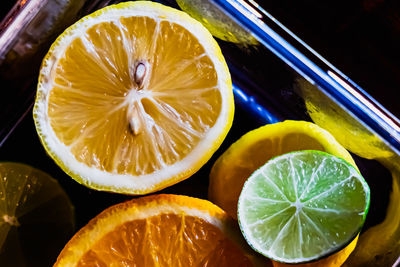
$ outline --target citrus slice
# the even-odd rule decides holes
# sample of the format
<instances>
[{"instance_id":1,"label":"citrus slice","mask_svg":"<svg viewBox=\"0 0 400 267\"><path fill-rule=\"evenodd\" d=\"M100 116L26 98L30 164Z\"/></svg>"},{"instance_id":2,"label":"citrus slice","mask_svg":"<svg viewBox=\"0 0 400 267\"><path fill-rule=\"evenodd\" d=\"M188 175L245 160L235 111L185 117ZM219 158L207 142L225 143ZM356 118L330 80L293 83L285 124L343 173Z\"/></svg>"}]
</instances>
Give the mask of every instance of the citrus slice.
<instances>
[{"instance_id":1,"label":"citrus slice","mask_svg":"<svg viewBox=\"0 0 400 267\"><path fill-rule=\"evenodd\" d=\"M390 200L386 209L386 216L383 222L377 225L372 226L362 233L356 248L347 261L345 266L349 267L356 266L397 266L399 261L400 249L398 245L400 238L400 165L400 157L395 157L388 159L379 159L379 162L391 172L392 176L392 183L391 187Z\"/></svg>"},{"instance_id":2,"label":"citrus slice","mask_svg":"<svg viewBox=\"0 0 400 267\"><path fill-rule=\"evenodd\" d=\"M45 173L24 164L7 162L2 162L0 165L0 266L50 266L54 261L64 245L73 233L74 229L74 215L72 205L68 197L56 180Z\"/></svg>"},{"instance_id":3,"label":"citrus slice","mask_svg":"<svg viewBox=\"0 0 400 267\"><path fill-rule=\"evenodd\" d=\"M300 264L296 264L296 267L338 267L342 266L346 262L355 249L357 244L359 235L357 235L351 242L351 243L341 250L336 253L324 258L320 259L320 260L307 263ZM272 261L272 263L273 267L293 267L293 264L285 263L274 261Z\"/></svg>"},{"instance_id":4,"label":"citrus slice","mask_svg":"<svg viewBox=\"0 0 400 267\"><path fill-rule=\"evenodd\" d=\"M248 243L258 252L276 261L288 263L302 263L320 259L340 250L352 241L358 234L365 220L368 210L370 198L370 193L368 185L358 171L345 160L321 151L308 150L289 153L275 158L269 161L259 169L246 181L240 196L238 206L238 216L239 224Z\"/></svg>"},{"instance_id":5,"label":"citrus slice","mask_svg":"<svg viewBox=\"0 0 400 267\"><path fill-rule=\"evenodd\" d=\"M144 194L158 190L183 180L198 170L211 156L223 141L232 124L234 108L231 79L226 63L216 42L203 26L183 12L152 2L135 1L106 7L82 19L66 30L55 42L46 56L41 67L34 110L34 117L37 131L46 150L62 169L79 182L94 189L133 194Z\"/></svg>"},{"instance_id":6,"label":"citrus slice","mask_svg":"<svg viewBox=\"0 0 400 267\"><path fill-rule=\"evenodd\" d=\"M200 22L209 30L211 34L220 39L226 41L240 44L245 45L257 45L258 42L249 31L245 29L237 23L225 13L218 8L212 1L208 0L176 0L181 9ZM247 7L251 8L250 6Z\"/></svg>"},{"instance_id":7,"label":"citrus slice","mask_svg":"<svg viewBox=\"0 0 400 267\"><path fill-rule=\"evenodd\" d=\"M361 157L369 159L380 159L389 158L395 155L390 147L387 146L377 134L370 130L357 119L352 116L347 110L345 110L326 95L317 87L311 84L306 79L298 79L296 83L302 97L303 97L308 114L314 122L330 132L344 147L353 153Z\"/></svg>"},{"instance_id":8,"label":"citrus slice","mask_svg":"<svg viewBox=\"0 0 400 267\"><path fill-rule=\"evenodd\" d=\"M65 247L59 256L55 266L108 266L112 263L116 266L253 266L257 264L259 259L251 251L241 235L237 226L224 211L207 201L190 197L175 195L153 195L133 200L113 206L107 209L91 221L74 236Z\"/></svg>"},{"instance_id":9,"label":"citrus slice","mask_svg":"<svg viewBox=\"0 0 400 267\"><path fill-rule=\"evenodd\" d=\"M209 199L230 214L233 218L237 218L237 202L244 183L252 173L273 157L281 155L289 152L301 150L318 150L327 152L345 159L355 167L356 166L350 154L326 131L313 123L302 121L285 121L280 123L266 125L255 130L249 132L244 135L219 157L212 168L210 175L209 194Z\"/></svg>"}]
</instances>

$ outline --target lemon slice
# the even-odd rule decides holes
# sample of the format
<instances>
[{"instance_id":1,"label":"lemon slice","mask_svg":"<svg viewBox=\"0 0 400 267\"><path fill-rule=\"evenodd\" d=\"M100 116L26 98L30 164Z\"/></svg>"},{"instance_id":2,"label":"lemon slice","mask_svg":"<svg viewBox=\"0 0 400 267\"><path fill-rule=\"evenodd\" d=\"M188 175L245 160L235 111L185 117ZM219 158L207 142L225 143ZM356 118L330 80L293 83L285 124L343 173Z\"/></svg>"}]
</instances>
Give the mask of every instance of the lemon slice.
<instances>
[{"instance_id":1,"label":"lemon slice","mask_svg":"<svg viewBox=\"0 0 400 267\"><path fill-rule=\"evenodd\" d=\"M256 255L246 244L237 226L225 212L208 201L179 195L151 195L112 206L104 211L85 226L69 241L59 256L55 266L261 266L265 266L265 259Z\"/></svg>"},{"instance_id":2,"label":"lemon slice","mask_svg":"<svg viewBox=\"0 0 400 267\"><path fill-rule=\"evenodd\" d=\"M234 110L232 87L229 71L217 43L203 26L183 12L155 3L138 1L109 6L82 19L69 28L57 39L44 59L40 72L34 115L37 131L46 150L61 168L77 181L94 189L133 194L144 194L161 189L185 179L198 170L211 156L221 144L232 124Z\"/></svg>"},{"instance_id":3,"label":"lemon slice","mask_svg":"<svg viewBox=\"0 0 400 267\"><path fill-rule=\"evenodd\" d=\"M187 12L191 16L202 23L214 36L222 40L235 43L245 45L243 46L252 45L257 45L258 41L254 38L250 32L241 26L226 14L222 11L214 4L212 0L178 0L176 1L183 11Z\"/></svg>"},{"instance_id":4,"label":"lemon slice","mask_svg":"<svg viewBox=\"0 0 400 267\"><path fill-rule=\"evenodd\" d=\"M314 122L330 132L344 147L353 153L361 157L369 159L383 159L392 157L394 154L392 150L374 133L353 117L345 110L323 93L316 87L304 79L298 79L296 82L301 94L304 99L305 104L308 114Z\"/></svg>"}]
</instances>

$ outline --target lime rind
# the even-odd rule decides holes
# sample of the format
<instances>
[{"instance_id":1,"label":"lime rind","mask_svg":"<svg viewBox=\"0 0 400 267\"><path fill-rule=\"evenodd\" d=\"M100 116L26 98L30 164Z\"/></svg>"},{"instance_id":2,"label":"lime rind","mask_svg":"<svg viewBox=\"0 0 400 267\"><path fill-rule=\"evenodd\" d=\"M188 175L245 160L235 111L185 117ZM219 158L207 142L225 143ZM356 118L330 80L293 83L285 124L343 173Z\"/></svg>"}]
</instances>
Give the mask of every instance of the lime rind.
<instances>
[{"instance_id":1,"label":"lime rind","mask_svg":"<svg viewBox=\"0 0 400 267\"><path fill-rule=\"evenodd\" d=\"M238 204L238 218L240 227L246 240L252 248L263 255L276 261L287 263L302 263L319 260L342 249L354 239L362 228L369 208L370 196L369 187L358 171L351 164L340 158L324 152L311 150L293 152L273 158L251 175L244 185Z\"/></svg>"},{"instance_id":2,"label":"lime rind","mask_svg":"<svg viewBox=\"0 0 400 267\"><path fill-rule=\"evenodd\" d=\"M227 149L216 161L211 170L209 177L209 182L208 195L209 199L221 207L237 220L237 207L239 196L245 182L252 173L273 157L294 151L305 150L320 150L342 158L357 168L355 163L348 151L339 144L330 133L321 128L317 125L310 122L288 120L278 123L265 125L249 132L244 135Z\"/></svg>"}]
</instances>

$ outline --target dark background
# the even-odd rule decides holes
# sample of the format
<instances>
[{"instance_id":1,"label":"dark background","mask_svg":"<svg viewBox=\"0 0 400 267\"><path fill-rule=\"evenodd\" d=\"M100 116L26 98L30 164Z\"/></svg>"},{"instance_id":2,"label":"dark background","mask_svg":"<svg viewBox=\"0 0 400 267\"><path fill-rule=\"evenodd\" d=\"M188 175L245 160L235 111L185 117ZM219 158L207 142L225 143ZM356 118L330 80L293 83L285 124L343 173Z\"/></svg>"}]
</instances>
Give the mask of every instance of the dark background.
<instances>
[{"instance_id":1,"label":"dark background","mask_svg":"<svg viewBox=\"0 0 400 267\"><path fill-rule=\"evenodd\" d=\"M281 0L277 1L265 0L256 1L266 10L351 79L364 89L397 117L400 117L400 49L400 0L324 0Z\"/></svg>"},{"instance_id":2,"label":"dark background","mask_svg":"<svg viewBox=\"0 0 400 267\"><path fill-rule=\"evenodd\" d=\"M400 97L399 93L400 77L400 1L396 0L306 0L256 0L259 4L335 66L370 94L397 117L400 117ZM0 12L0 21L17 1L3 0ZM96 2L93 0L89 0L88 2Z\"/></svg>"},{"instance_id":3,"label":"dark background","mask_svg":"<svg viewBox=\"0 0 400 267\"><path fill-rule=\"evenodd\" d=\"M258 0L259 4L335 66L359 85L381 103L396 116L400 118L400 98L398 92L400 81L400 1L374 0L267 0ZM0 161L16 161L23 162L45 171L58 180L69 196L76 209L77 230L101 211L111 205L132 198L128 196L94 191L80 185L68 177L46 154L38 139L33 123L32 115L30 111L0 150ZM214 161L234 141L246 132L259 126L260 122L255 120L246 109L237 105L233 127L222 146L209 162L193 177L161 192L166 193L185 194L202 198L207 198L208 174ZM362 174L367 178L380 177L379 181L371 179L371 208L366 227L380 223L385 216L385 209L391 189L391 174L376 162L355 158ZM292 85L285 66L281 63L271 64L274 70L268 70L270 76L281 76L279 80L271 81L268 86L281 90ZM242 61L245 57L249 63L254 56L253 64L257 67L265 60L273 63L280 61L271 53L260 56L256 49L244 54L237 63L240 68L237 72L245 72L247 64ZM0 20L4 17L16 1L3 0L0 12ZM221 42L225 53L237 54L237 47ZM32 68L31 77L37 77L38 66L26 65L26 69ZM11 114L0 105L0 117L8 118ZM34 92L34 80L31 84L26 84L26 91ZM284 107L289 115L284 114L283 118L294 118L288 107ZM230 67L233 74L235 63L232 57ZM233 75L234 80L237 84L241 77ZM2 83L1 90L10 89ZM8 99L9 105L19 105ZM291 97L289 89L284 97ZM96 2L88 0L85 5ZM7 101L3 93L2 101ZM379 199L373 196L381 196ZM0 124L1 129L5 126Z\"/></svg>"},{"instance_id":4,"label":"dark background","mask_svg":"<svg viewBox=\"0 0 400 267\"><path fill-rule=\"evenodd\" d=\"M399 118L400 116L400 98L398 92L400 80L400 1L376 0L342 0L330 1L308 0L267 0L258 0L260 5L329 61L357 83ZM79 185L61 171L46 154L37 137L29 108L26 117L0 149L0 160L23 162L44 170L57 178L75 203L79 203L77 214L78 227L83 225L104 208L129 197L93 191ZM264 61L274 67L268 70L270 77L262 70L259 76L264 75L266 80L270 81L269 85L263 84L262 90L274 88L280 92L292 86L292 82L286 67L271 53L262 53L256 48L247 52L240 51L232 44L221 42L223 50L227 57L235 84L240 84L239 77L235 73L245 73L249 64L255 65L255 69L261 68ZM165 192L185 193L200 197L206 197L208 184L202 179L207 176L213 161L234 141L246 132L262 124L251 116L246 108L237 105L234 125L222 147L197 176L164 191ZM374 161L364 161L357 158L362 173L367 177L375 177L381 175L385 181L373 187L382 198L380 207L386 207L390 190L390 173ZM289 106L276 108L282 119L298 119ZM377 208L368 224L373 225L380 222L385 217L385 209ZM7 0L2 3L0 18L3 18L16 2ZM86 1L83 10L98 6L108 1ZM23 69L32 69L30 75L36 79L39 66L25 65ZM30 97L35 93L35 79L23 90L31 92ZM2 100L13 106L18 107L18 103L5 99L4 94ZM0 116L9 118L11 114L2 108ZM281 104L271 99L268 107ZM291 98L289 89L281 98ZM257 72L247 69L248 77ZM238 61L234 62L235 57L229 57L230 53L237 56ZM48 51L46 46L39 54ZM40 64L41 54L35 64ZM239 71L234 69L235 64L240 67ZM176 6L175 1L166 1ZM369 169L362 166L374 166ZM249 87L249 80L244 83ZM22 98L17 94L16 99Z\"/></svg>"}]
</instances>

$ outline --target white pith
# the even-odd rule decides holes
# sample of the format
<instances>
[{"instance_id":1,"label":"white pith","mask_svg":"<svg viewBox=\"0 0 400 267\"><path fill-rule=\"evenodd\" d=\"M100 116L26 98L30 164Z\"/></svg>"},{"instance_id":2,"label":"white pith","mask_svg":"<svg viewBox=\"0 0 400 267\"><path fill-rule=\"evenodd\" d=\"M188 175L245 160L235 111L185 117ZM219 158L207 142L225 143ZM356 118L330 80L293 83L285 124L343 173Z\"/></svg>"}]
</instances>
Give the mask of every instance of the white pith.
<instances>
[{"instance_id":1,"label":"white pith","mask_svg":"<svg viewBox=\"0 0 400 267\"><path fill-rule=\"evenodd\" d=\"M87 18L66 31L51 49L52 55L43 63L39 80L37 99L35 103L34 113L37 129L49 153L62 163L66 171L75 176L79 176L84 184L93 186L99 189L112 188L122 192L133 193L148 192L171 177L175 179L167 182L171 184L186 177L195 171L190 167L199 165L199 161L205 163L215 149L215 143L222 143L223 134L229 126L230 106L230 100L232 96L229 73L224 62L220 61L219 51L214 43L209 41L212 37L199 23L195 22L183 13L175 11L168 13L167 17L164 9L154 8L154 4L135 3L121 9L109 9L97 16ZM205 50L207 55L213 63L218 76L218 87L222 95L221 112L213 127L208 131L196 147L182 160L150 174L136 176L112 173L100 170L94 167L90 167L83 163L79 162L71 152L70 148L58 139L48 120L48 109L49 93L53 87L53 68L57 63L70 43L92 26L101 22L118 20L122 17L132 17L134 16L146 16L159 22L164 20L181 25L194 35Z\"/></svg>"},{"instance_id":2,"label":"white pith","mask_svg":"<svg viewBox=\"0 0 400 267\"><path fill-rule=\"evenodd\" d=\"M64 256L57 266L64 266L70 264L76 264L83 256L89 250L108 233L125 223L137 220L143 220L162 215L172 214L182 216L189 216L201 219L219 229L221 232L226 233L230 231L226 224L226 217L221 217L221 213L214 214L202 209L182 205L181 203L169 200L167 201L157 202L155 201L139 205L131 205L127 208L121 209L114 209L114 207L109 208L115 210L112 212L108 212L106 216L98 215L96 222L92 224L90 228L83 228L84 232L79 232L75 235L80 238L75 240L73 239L69 242L73 242L70 247L67 247L63 252L68 255L68 257ZM185 201L183 198L181 201Z\"/></svg>"}]
</instances>

